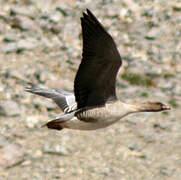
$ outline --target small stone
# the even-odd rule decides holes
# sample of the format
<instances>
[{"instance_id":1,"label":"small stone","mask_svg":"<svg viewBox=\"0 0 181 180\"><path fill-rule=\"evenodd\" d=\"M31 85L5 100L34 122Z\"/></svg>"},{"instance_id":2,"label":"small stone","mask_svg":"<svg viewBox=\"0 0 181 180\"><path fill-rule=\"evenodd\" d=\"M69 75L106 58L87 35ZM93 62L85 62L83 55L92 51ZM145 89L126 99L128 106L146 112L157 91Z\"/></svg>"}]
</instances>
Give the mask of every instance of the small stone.
<instances>
[{"instance_id":1,"label":"small stone","mask_svg":"<svg viewBox=\"0 0 181 180\"><path fill-rule=\"evenodd\" d=\"M37 150L37 151L33 154L37 157L43 156L41 155L43 154L41 150Z\"/></svg>"},{"instance_id":2,"label":"small stone","mask_svg":"<svg viewBox=\"0 0 181 180\"><path fill-rule=\"evenodd\" d=\"M50 17L53 22L58 23L59 23L61 18L60 13L56 13L54 14Z\"/></svg>"},{"instance_id":3,"label":"small stone","mask_svg":"<svg viewBox=\"0 0 181 180\"><path fill-rule=\"evenodd\" d=\"M3 50L5 53L9 53L14 52L17 50L17 43L11 43L9 44L8 42L8 44L4 46Z\"/></svg>"},{"instance_id":4,"label":"small stone","mask_svg":"<svg viewBox=\"0 0 181 180\"><path fill-rule=\"evenodd\" d=\"M29 50L34 48L36 45L37 44L32 42L29 40L23 39L19 41L17 45L18 48L22 48L27 49Z\"/></svg>"},{"instance_id":5,"label":"small stone","mask_svg":"<svg viewBox=\"0 0 181 180\"><path fill-rule=\"evenodd\" d=\"M8 33L4 38L3 41L7 43L11 43L16 41L17 39L17 35L12 33Z\"/></svg>"},{"instance_id":6,"label":"small stone","mask_svg":"<svg viewBox=\"0 0 181 180\"><path fill-rule=\"evenodd\" d=\"M23 148L22 148L18 145L17 144L9 143L8 141L1 137L0 142L0 169L3 168L9 168L17 165L22 163L24 159L24 152Z\"/></svg>"},{"instance_id":7,"label":"small stone","mask_svg":"<svg viewBox=\"0 0 181 180\"><path fill-rule=\"evenodd\" d=\"M21 111L19 106L15 101L11 100L6 100L8 101L1 101L0 104L0 114L6 116L17 116L21 114Z\"/></svg>"},{"instance_id":8,"label":"small stone","mask_svg":"<svg viewBox=\"0 0 181 180\"><path fill-rule=\"evenodd\" d=\"M39 119L39 117L37 116L29 116L27 118L26 117L27 125L29 128L33 128L35 125L36 124L38 123Z\"/></svg>"}]
</instances>

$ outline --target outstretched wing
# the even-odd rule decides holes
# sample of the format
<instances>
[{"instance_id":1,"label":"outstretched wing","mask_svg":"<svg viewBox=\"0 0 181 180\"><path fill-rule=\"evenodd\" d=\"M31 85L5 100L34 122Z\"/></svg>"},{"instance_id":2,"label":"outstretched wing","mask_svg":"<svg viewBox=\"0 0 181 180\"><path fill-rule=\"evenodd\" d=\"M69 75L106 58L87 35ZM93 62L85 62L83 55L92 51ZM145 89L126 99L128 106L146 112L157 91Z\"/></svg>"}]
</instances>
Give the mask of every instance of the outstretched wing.
<instances>
[{"instance_id":1,"label":"outstretched wing","mask_svg":"<svg viewBox=\"0 0 181 180\"><path fill-rule=\"evenodd\" d=\"M62 110L63 112L67 113L71 111L76 109L77 105L75 101L75 97L74 94L63 90L52 89L44 88L38 86L31 83L29 83L29 86L25 87L25 91L42 96L48 98L52 99Z\"/></svg>"},{"instance_id":2,"label":"outstretched wing","mask_svg":"<svg viewBox=\"0 0 181 180\"><path fill-rule=\"evenodd\" d=\"M120 55L118 51L115 43L111 36L107 33L105 29L91 12L91 11L87 9L87 14L83 12L83 17L81 18L81 22L83 37L83 47L82 60L77 73L74 83L74 91L77 104L79 109L84 107L104 105L107 101L116 100L115 85L117 73L122 63Z\"/></svg>"}]
</instances>

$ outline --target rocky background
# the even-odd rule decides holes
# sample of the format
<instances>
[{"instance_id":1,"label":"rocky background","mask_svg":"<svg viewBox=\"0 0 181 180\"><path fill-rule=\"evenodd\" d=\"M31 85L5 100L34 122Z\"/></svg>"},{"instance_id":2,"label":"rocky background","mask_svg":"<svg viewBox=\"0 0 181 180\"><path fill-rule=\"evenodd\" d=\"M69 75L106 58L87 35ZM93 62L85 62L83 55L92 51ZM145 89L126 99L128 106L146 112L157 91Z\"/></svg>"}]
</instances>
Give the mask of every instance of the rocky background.
<instances>
[{"instance_id":1,"label":"rocky background","mask_svg":"<svg viewBox=\"0 0 181 180\"><path fill-rule=\"evenodd\" d=\"M84 0L77 1L73 0L0 0L0 179L15 180L42 180L47 179L90 180L110 179L119 180L176 180L181 179L181 50L181 4L179 0L168 1L164 0L157 1L137 0L102 0L98 1ZM123 101L129 103L150 100L157 100L169 104L172 108L170 112L156 113L143 113L131 115L125 118L118 123L105 129L87 132L66 130L58 131L49 130L40 126L50 119L61 113L54 103L47 99L24 92L24 87L28 81L44 86L69 90L73 90L73 81L81 58L82 42L80 19L82 12L86 7L90 9L104 25L115 40L124 61L117 80L117 89L118 97Z\"/></svg>"}]
</instances>

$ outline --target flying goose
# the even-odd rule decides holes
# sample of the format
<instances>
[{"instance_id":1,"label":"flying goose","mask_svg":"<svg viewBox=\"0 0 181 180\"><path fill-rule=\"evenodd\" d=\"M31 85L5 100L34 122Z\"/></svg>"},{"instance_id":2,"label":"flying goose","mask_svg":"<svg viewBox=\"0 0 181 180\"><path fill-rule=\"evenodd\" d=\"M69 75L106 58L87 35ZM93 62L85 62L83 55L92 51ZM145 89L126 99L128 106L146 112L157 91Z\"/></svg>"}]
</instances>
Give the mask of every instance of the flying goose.
<instances>
[{"instance_id":1,"label":"flying goose","mask_svg":"<svg viewBox=\"0 0 181 180\"><path fill-rule=\"evenodd\" d=\"M146 102L132 105L124 103L118 100L116 94L115 89L116 77L119 69L122 64L121 58L114 41L110 35L104 28L91 11L87 9L87 13L83 13L83 17L81 17L81 23L83 38L83 49L82 58L74 83L74 94L66 91L54 89L41 88L41 87L31 84L24 90L47 98L51 98L62 110L64 114L57 117L44 125L51 129L60 130L64 128L83 130L93 130L106 127L116 122L125 116L132 113L139 112L157 112L166 110L170 110L170 107L159 102Z\"/></svg>"}]
</instances>

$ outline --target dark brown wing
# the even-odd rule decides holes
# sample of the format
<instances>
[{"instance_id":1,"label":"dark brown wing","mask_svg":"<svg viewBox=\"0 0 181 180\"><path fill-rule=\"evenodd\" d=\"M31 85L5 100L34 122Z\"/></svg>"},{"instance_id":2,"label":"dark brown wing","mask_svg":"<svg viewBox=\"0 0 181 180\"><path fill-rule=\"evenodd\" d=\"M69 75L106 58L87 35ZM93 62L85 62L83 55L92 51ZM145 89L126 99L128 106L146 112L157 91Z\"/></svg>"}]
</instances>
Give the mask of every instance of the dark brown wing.
<instances>
[{"instance_id":1,"label":"dark brown wing","mask_svg":"<svg viewBox=\"0 0 181 180\"><path fill-rule=\"evenodd\" d=\"M85 107L94 106L104 105L106 101L112 100L116 100L115 86L116 76L119 69L122 63L121 58L117 49L114 41L110 35L106 31L93 14L87 8L87 14L83 13L83 17L81 18L81 22L83 38L83 47L82 60L75 78L74 86L74 90L76 101L78 105L78 109Z\"/></svg>"}]
</instances>

